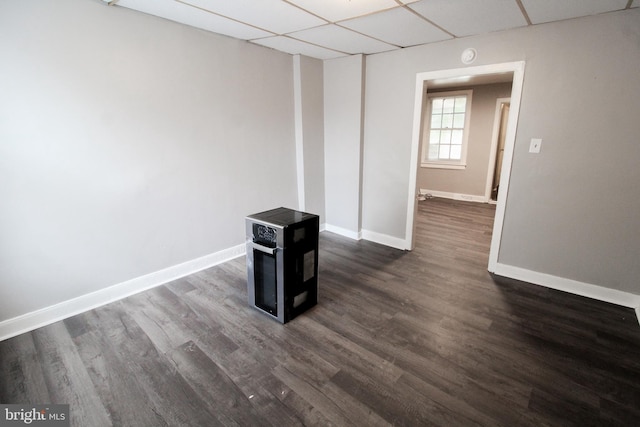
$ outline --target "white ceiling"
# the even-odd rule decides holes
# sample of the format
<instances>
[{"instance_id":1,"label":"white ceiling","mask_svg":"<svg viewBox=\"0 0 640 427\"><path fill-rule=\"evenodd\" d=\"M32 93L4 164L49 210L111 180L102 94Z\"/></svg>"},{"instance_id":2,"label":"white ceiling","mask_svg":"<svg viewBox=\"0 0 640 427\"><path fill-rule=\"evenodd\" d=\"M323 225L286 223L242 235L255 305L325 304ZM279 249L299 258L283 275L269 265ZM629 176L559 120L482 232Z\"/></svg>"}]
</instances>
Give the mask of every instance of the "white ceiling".
<instances>
[{"instance_id":1,"label":"white ceiling","mask_svg":"<svg viewBox=\"0 0 640 427\"><path fill-rule=\"evenodd\" d=\"M640 6L640 0L402 0L101 0L117 7L124 7L213 32L240 39L292 54L298 54L321 59L328 59L354 54L371 54L449 39L631 8Z\"/></svg>"}]
</instances>

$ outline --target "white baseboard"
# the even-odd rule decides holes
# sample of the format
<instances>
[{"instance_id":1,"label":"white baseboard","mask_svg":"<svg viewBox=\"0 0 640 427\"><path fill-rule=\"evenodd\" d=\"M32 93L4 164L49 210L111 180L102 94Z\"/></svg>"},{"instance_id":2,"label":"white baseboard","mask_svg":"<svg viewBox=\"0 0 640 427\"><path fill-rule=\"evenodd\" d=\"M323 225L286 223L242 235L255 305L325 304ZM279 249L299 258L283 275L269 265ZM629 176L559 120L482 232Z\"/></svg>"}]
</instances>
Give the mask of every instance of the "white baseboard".
<instances>
[{"instance_id":1,"label":"white baseboard","mask_svg":"<svg viewBox=\"0 0 640 427\"><path fill-rule=\"evenodd\" d=\"M635 309L636 314L640 324L640 295L577 281L508 265L497 263L494 273L499 275L554 289L571 293L614 304Z\"/></svg>"},{"instance_id":2,"label":"white baseboard","mask_svg":"<svg viewBox=\"0 0 640 427\"><path fill-rule=\"evenodd\" d=\"M359 240L363 239L402 250L407 250L407 244L405 240L379 233L363 229L359 232L355 232L344 228L326 224L325 230L355 240Z\"/></svg>"},{"instance_id":3,"label":"white baseboard","mask_svg":"<svg viewBox=\"0 0 640 427\"><path fill-rule=\"evenodd\" d=\"M434 197L446 198L450 199L483 203L487 203L489 201L485 196L456 193L439 191L436 190L420 189L420 194L423 195L430 194Z\"/></svg>"},{"instance_id":4,"label":"white baseboard","mask_svg":"<svg viewBox=\"0 0 640 427\"><path fill-rule=\"evenodd\" d=\"M246 250L245 243L133 279L32 312L0 322L0 341L1 341L75 315L107 304L155 287L244 255ZM494 273L498 275L607 302L634 309L640 324L640 295L630 293L550 275L508 265L497 263ZM325 230L357 240L364 239L402 250L406 250L406 240L367 230L363 230L359 233L326 224Z\"/></svg>"},{"instance_id":5,"label":"white baseboard","mask_svg":"<svg viewBox=\"0 0 640 427\"><path fill-rule=\"evenodd\" d=\"M12 337L107 304L155 287L244 255L246 251L246 245L242 244L139 277L84 295L41 309L0 322L0 341L7 339Z\"/></svg>"},{"instance_id":6,"label":"white baseboard","mask_svg":"<svg viewBox=\"0 0 640 427\"><path fill-rule=\"evenodd\" d=\"M363 229L361 233L363 239L384 245L403 250L409 250L406 240L383 234Z\"/></svg>"},{"instance_id":7,"label":"white baseboard","mask_svg":"<svg viewBox=\"0 0 640 427\"><path fill-rule=\"evenodd\" d=\"M362 236L360 232L357 232L340 227L328 224L325 224L325 230L351 239L357 240L361 240Z\"/></svg>"}]
</instances>

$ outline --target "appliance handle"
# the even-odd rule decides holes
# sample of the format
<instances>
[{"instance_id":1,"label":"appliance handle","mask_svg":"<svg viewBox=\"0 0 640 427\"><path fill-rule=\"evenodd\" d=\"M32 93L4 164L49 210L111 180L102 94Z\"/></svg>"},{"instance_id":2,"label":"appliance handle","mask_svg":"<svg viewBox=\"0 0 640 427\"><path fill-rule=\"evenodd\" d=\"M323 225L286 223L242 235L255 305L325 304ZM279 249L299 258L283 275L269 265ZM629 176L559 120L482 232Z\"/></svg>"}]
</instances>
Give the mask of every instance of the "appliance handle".
<instances>
[{"instance_id":1,"label":"appliance handle","mask_svg":"<svg viewBox=\"0 0 640 427\"><path fill-rule=\"evenodd\" d=\"M261 245L256 243L250 240L250 244L252 248L268 254L273 255L277 252L277 248L272 248Z\"/></svg>"}]
</instances>

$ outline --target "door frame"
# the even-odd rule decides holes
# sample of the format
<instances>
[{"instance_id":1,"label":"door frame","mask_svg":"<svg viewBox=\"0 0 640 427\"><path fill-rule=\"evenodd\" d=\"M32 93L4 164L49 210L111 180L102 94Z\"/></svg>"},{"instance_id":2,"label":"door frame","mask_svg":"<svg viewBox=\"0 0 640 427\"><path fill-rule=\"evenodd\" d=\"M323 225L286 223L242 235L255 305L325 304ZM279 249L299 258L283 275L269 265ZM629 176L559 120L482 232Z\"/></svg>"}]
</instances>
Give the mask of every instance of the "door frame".
<instances>
[{"instance_id":1,"label":"door frame","mask_svg":"<svg viewBox=\"0 0 640 427\"><path fill-rule=\"evenodd\" d=\"M511 97L511 103L505 142L505 148L501 173L501 190L498 195L492 238L489 256L488 271L495 272L499 253L504 221L506 203L509 191L510 176L523 86L525 65L524 61L510 62L463 68L422 72L416 74L416 82L412 139L410 163L408 196L405 239L406 249L412 250L415 246L414 240L417 211L417 175L420 162L420 153L423 107L426 100L426 91L429 81L447 79L462 79L475 76L506 73L513 72L513 79Z\"/></svg>"},{"instance_id":2,"label":"door frame","mask_svg":"<svg viewBox=\"0 0 640 427\"><path fill-rule=\"evenodd\" d=\"M487 202L491 202L491 195L493 184L493 180L495 173L495 169L498 156L498 142L500 134L501 120L502 114L501 109L501 105L505 103L510 103L511 99L510 97L497 98L492 134L492 138L488 168L486 185L485 190L485 198ZM506 120L510 120L508 116Z\"/></svg>"}]
</instances>

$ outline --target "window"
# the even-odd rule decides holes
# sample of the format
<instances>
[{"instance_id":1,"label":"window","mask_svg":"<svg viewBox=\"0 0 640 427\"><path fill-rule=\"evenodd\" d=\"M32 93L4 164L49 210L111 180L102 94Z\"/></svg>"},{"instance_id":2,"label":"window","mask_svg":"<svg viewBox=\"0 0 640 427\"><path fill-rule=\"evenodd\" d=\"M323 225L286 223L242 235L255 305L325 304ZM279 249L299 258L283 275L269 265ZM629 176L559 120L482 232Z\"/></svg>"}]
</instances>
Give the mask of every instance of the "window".
<instances>
[{"instance_id":1,"label":"window","mask_svg":"<svg viewBox=\"0 0 640 427\"><path fill-rule=\"evenodd\" d=\"M466 167L466 157L472 90L446 92L428 94L427 111L424 122L422 163L423 167L462 169Z\"/></svg>"}]
</instances>

